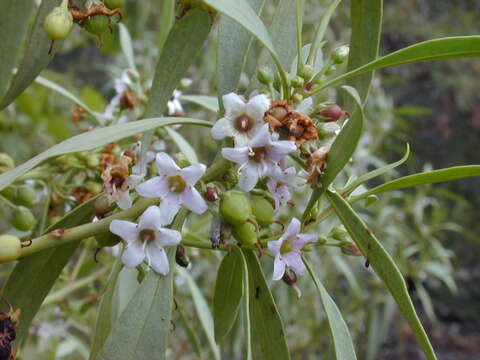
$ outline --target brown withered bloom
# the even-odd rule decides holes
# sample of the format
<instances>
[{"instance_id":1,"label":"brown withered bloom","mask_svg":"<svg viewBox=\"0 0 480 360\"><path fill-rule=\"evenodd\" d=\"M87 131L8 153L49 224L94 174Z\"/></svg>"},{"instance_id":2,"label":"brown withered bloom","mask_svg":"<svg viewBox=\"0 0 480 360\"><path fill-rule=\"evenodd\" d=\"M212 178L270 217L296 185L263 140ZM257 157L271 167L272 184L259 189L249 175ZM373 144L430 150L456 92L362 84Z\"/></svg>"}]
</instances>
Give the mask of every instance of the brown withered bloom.
<instances>
[{"instance_id":1,"label":"brown withered bloom","mask_svg":"<svg viewBox=\"0 0 480 360\"><path fill-rule=\"evenodd\" d=\"M71 192L71 194L75 199L78 204L84 203L85 202L92 198L94 195L87 190L86 188L82 187L78 187Z\"/></svg>"},{"instance_id":2,"label":"brown withered bloom","mask_svg":"<svg viewBox=\"0 0 480 360\"><path fill-rule=\"evenodd\" d=\"M127 109L134 109L136 106L137 101L136 100L132 92L133 91L126 89L128 90L125 90L122 97L120 101L120 106L122 110Z\"/></svg>"},{"instance_id":3,"label":"brown withered bloom","mask_svg":"<svg viewBox=\"0 0 480 360\"><path fill-rule=\"evenodd\" d=\"M16 349L13 348L12 343L16 337L16 329L18 325L18 320L20 315L20 311L18 308L16 311L4 312L0 312L0 359L4 359L9 360L14 359L16 354Z\"/></svg>"},{"instance_id":4,"label":"brown withered bloom","mask_svg":"<svg viewBox=\"0 0 480 360\"><path fill-rule=\"evenodd\" d=\"M322 146L311 154L307 160L308 173L307 182L311 184L316 184L318 178L322 176L326 168L327 164L327 157L329 150L330 152L330 147L326 146Z\"/></svg>"},{"instance_id":5,"label":"brown withered bloom","mask_svg":"<svg viewBox=\"0 0 480 360\"><path fill-rule=\"evenodd\" d=\"M312 120L309 116L296 111L283 100L273 102L269 110L265 114L264 121L268 123L271 131L278 131L284 134L289 141L294 141L297 147L301 147L305 142L318 139L318 136L316 128Z\"/></svg>"}]
</instances>

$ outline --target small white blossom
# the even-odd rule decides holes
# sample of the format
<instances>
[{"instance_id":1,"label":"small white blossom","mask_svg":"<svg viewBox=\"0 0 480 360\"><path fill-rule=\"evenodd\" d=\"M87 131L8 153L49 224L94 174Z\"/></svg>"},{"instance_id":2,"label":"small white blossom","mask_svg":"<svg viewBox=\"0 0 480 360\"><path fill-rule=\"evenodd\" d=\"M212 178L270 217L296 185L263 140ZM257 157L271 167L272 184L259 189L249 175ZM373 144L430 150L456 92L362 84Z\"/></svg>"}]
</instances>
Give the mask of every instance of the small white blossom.
<instances>
[{"instance_id":1,"label":"small white blossom","mask_svg":"<svg viewBox=\"0 0 480 360\"><path fill-rule=\"evenodd\" d=\"M227 137L234 137L235 146L246 146L251 138L253 138L264 123L263 116L270 106L270 100L266 95L262 94L254 96L246 103L244 98L234 93L230 93L223 96L223 102L225 109L225 116L216 122L211 131L213 139L221 140Z\"/></svg>"},{"instance_id":2,"label":"small white blossom","mask_svg":"<svg viewBox=\"0 0 480 360\"><path fill-rule=\"evenodd\" d=\"M300 234L301 226L300 221L293 217L284 234L277 241L269 241L267 245L270 252L275 256L274 265L274 269L272 279L276 281L282 279L287 266L291 268L297 275L301 275L305 274L306 269L301 257L302 257L302 249L310 243L316 241L316 236L312 234Z\"/></svg>"},{"instance_id":3,"label":"small white blossom","mask_svg":"<svg viewBox=\"0 0 480 360\"><path fill-rule=\"evenodd\" d=\"M169 115L183 116L185 114L182 105L180 101L180 97L182 94L182 92L176 89L174 89L173 94L170 100L167 102L168 112Z\"/></svg>"},{"instance_id":4,"label":"small white blossom","mask_svg":"<svg viewBox=\"0 0 480 360\"><path fill-rule=\"evenodd\" d=\"M267 187L271 194L273 195L275 203L275 209L278 210L282 206L286 205L291 198L291 195L288 188L289 188L291 182L295 176L296 172L294 167L289 167L289 168L282 170L279 175L273 176L269 179L267 183Z\"/></svg>"},{"instance_id":5,"label":"small white blossom","mask_svg":"<svg viewBox=\"0 0 480 360\"><path fill-rule=\"evenodd\" d=\"M264 124L253 138L248 142L247 146L232 148L226 148L222 149L222 155L227 159L236 163L240 164L239 173L239 187L245 191L249 191L253 189L261 176L271 176L281 171L279 164L288 154L295 151L296 147L294 142L285 140L279 141L273 140L269 130L268 124Z\"/></svg>"},{"instance_id":6,"label":"small white blossom","mask_svg":"<svg viewBox=\"0 0 480 360\"><path fill-rule=\"evenodd\" d=\"M205 172L206 166L202 164L195 164L181 169L167 153L158 153L156 157L156 163L159 176L153 178L137 186L136 191L142 196L150 198L161 198L160 208L161 214L166 224L170 224L182 205L188 209L198 214L204 213L208 207L205 201L194 186Z\"/></svg>"},{"instance_id":7,"label":"small white blossom","mask_svg":"<svg viewBox=\"0 0 480 360\"><path fill-rule=\"evenodd\" d=\"M150 206L139 218L138 224L129 221L119 220L113 220L110 224L110 231L119 236L127 243L127 247L121 258L126 267L134 267L143 262L146 257L149 266L158 273L164 275L168 274L169 270L169 265L167 256L164 247L179 245L181 239L181 235L178 231L161 227L165 224L162 219L158 206Z\"/></svg>"}]
</instances>

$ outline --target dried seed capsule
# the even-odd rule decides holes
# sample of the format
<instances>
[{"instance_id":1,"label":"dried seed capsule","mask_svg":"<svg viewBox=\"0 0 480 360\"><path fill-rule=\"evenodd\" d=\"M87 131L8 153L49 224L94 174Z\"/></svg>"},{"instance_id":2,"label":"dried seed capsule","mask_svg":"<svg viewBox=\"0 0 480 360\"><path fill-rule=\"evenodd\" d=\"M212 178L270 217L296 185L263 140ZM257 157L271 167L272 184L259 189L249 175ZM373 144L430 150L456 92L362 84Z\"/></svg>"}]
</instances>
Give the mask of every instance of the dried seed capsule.
<instances>
[{"instance_id":1,"label":"dried seed capsule","mask_svg":"<svg viewBox=\"0 0 480 360\"><path fill-rule=\"evenodd\" d=\"M267 226L273 223L275 219L275 214L273 205L268 200L263 197L259 196L253 196L251 199L251 206L253 214L259 225L263 226Z\"/></svg>"},{"instance_id":2,"label":"dried seed capsule","mask_svg":"<svg viewBox=\"0 0 480 360\"><path fill-rule=\"evenodd\" d=\"M250 222L246 222L242 224L234 226L232 229L232 235L240 244L244 245L253 246L257 242L258 238L258 234L256 226Z\"/></svg>"},{"instance_id":3,"label":"dried seed capsule","mask_svg":"<svg viewBox=\"0 0 480 360\"><path fill-rule=\"evenodd\" d=\"M32 207L35 203L36 199L36 195L34 190L31 187L24 185L17 187L17 194L15 199L15 203L19 205L22 205L28 207Z\"/></svg>"},{"instance_id":4,"label":"dried seed capsule","mask_svg":"<svg viewBox=\"0 0 480 360\"><path fill-rule=\"evenodd\" d=\"M17 229L21 231L27 231L32 230L35 226L37 222L32 212L27 208L23 206L18 206L14 212L12 220L12 225Z\"/></svg>"},{"instance_id":5,"label":"dried seed capsule","mask_svg":"<svg viewBox=\"0 0 480 360\"><path fill-rule=\"evenodd\" d=\"M125 0L104 0L104 4L110 9L123 8L125 4Z\"/></svg>"},{"instance_id":6,"label":"dried seed capsule","mask_svg":"<svg viewBox=\"0 0 480 360\"><path fill-rule=\"evenodd\" d=\"M60 6L56 7L49 13L45 19L44 25L44 29L48 35L52 40L59 40L63 39L68 36L73 26L73 18L71 14L68 9L68 0L64 0Z\"/></svg>"},{"instance_id":7,"label":"dried seed capsule","mask_svg":"<svg viewBox=\"0 0 480 360\"><path fill-rule=\"evenodd\" d=\"M84 29L89 32L96 35L99 35L107 31L109 28L110 21L108 16L101 14L96 14L87 18Z\"/></svg>"},{"instance_id":8,"label":"dried seed capsule","mask_svg":"<svg viewBox=\"0 0 480 360\"><path fill-rule=\"evenodd\" d=\"M238 191L228 191L222 195L220 202L220 213L224 220L229 224L234 226L237 225L242 225L252 217L252 212L249 200L245 193Z\"/></svg>"},{"instance_id":9,"label":"dried seed capsule","mask_svg":"<svg viewBox=\"0 0 480 360\"><path fill-rule=\"evenodd\" d=\"M15 236L9 235L0 235L0 263L10 262L18 259L20 255L21 249L21 242L19 238Z\"/></svg>"}]
</instances>

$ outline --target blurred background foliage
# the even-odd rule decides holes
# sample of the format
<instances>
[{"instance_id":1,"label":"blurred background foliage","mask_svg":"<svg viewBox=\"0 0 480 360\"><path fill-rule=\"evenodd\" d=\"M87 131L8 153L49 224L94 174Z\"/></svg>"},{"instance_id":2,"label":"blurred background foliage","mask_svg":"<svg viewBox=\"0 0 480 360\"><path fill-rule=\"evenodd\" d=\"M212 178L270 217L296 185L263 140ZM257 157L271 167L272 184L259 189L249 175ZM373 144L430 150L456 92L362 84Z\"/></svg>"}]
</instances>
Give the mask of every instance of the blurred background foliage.
<instances>
[{"instance_id":1,"label":"blurred background foliage","mask_svg":"<svg viewBox=\"0 0 480 360\"><path fill-rule=\"evenodd\" d=\"M412 297L431 334L440 359L474 359L480 352L480 288L476 285L480 279L478 209L480 205L480 189L477 178L385 194L362 215L396 261L407 280ZM356 156L349 169L352 176L401 158L407 141L413 150L406 164L388 176L403 175L433 168L479 163L478 147L480 136L480 100L479 89L480 63L476 60L452 60L405 66L377 72L367 110L367 128ZM422 359L412 335L398 313L392 300L360 258L346 256L337 248L329 248L312 255L322 280L342 311L357 345L360 359ZM93 271L105 271L113 262L111 254L104 251L99 255L100 265L93 261L94 243L86 242L66 270L35 321L30 339L21 355L21 359L86 359L98 300L103 288L102 282L92 281L65 297L61 296L62 284L75 282ZM37 84L33 84L13 104L0 114L0 152L7 152L19 163L79 131L72 117L74 106L62 97ZM60 84L78 96L94 110L102 111L115 93L114 82L127 66L119 46L118 28L103 40L103 46L99 48L95 39L76 28L43 76ZM478 33L479 2L474 0L404 0L397 2L385 1L381 54L385 54L413 43L437 37ZM298 282L304 296L298 301L293 290L282 283L274 284L274 293L285 322L294 359L329 359L331 350L326 323L313 285L307 278ZM151 81L157 52L158 26L161 16L157 0L133 1L127 1L124 22L132 34L139 72L143 81ZM193 350L203 350L203 357L208 358L203 335L183 278L176 278L178 310L174 312L176 329L172 338L171 359L198 359ZM188 73L193 82L184 92L207 95L215 95L215 41L214 37ZM191 272L210 302L220 255L196 250L188 252L192 263ZM327 35L327 52L349 40L349 15L347 2L339 7ZM327 1L307 1L305 38L309 39ZM119 307L123 307L137 285L135 272L121 271ZM202 144L201 160L208 160L215 147L214 142L192 133L184 132L198 150ZM238 335L222 347L226 359L242 359L242 336L239 330ZM183 104L188 116L214 120L214 116L194 106ZM274 16L273 1L263 10L266 23ZM325 222L319 230L326 237L336 223ZM260 50L259 45L247 67L252 73ZM0 230L7 228L7 216L2 216ZM2 268L2 279L8 274L9 268ZM9 211L0 207L4 215ZM244 85L249 82L245 74Z\"/></svg>"}]
</instances>

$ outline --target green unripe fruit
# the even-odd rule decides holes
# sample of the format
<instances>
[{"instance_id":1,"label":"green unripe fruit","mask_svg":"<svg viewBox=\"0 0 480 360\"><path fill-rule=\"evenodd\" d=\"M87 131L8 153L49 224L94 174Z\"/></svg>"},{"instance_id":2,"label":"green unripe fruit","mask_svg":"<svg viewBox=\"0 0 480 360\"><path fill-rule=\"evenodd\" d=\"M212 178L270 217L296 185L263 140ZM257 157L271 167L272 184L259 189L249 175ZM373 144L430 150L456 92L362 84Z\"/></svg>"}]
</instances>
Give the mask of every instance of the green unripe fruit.
<instances>
[{"instance_id":1,"label":"green unripe fruit","mask_svg":"<svg viewBox=\"0 0 480 360\"><path fill-rule=\"evenodd\" d=\"M123 8L125 4L125 0L104 0L104 4L110 9Z\"/></svg>"},{"instance_id":2,"label":"green unripe fruit","mask_svg":"<svg viewBox=\"0 0 480 360\"><path fill-rule=\"evenodd\" d=\"M257 72L257 77L260 83L267 85L273 83L274 79L274 75L270 68L268 67L261 67L263 68L259 68Z\"/></svg>"},{"instance_id":3,"label":"green unripe fruit","mask_svg":"<svg viewBox=\"0 0 480 360\"><path fill-rule=\"evenodd\" d=\"M244 223L233 227L232 232L233 237L241 244L251 246L257 242L258 238L258 233L255 225L249 222Z\"/></svg>"},{"instance_id":4,"label":"green unripe fruit","mask_svg":"<svg viewBox=\"0 0 480 360\"><path fill-rule=\"evenodd\" d=\"M15 187L11 186L8 187L0 191L0 195L3 196L8 199L11 200L15 199L15 198L17 195L17 190Z\"/></svg>"},{"instance_id":5,"label":"green unripe fruit","mask_svg":"<svg viewBox=\"0 0 480 360\"><path fill-rule=\"evenodd\" d=\"M73 26L73 18L71 14L68 9L68 1L64 0L60 6L56 7L49 13L45 19L44 25L44 29L48 35L52 40L59 40L63 39L68 36Z\"/></svg>"},{"instance_id":6,"label":"green unripe fruit","mask_svg":"<svg viewBox=\"0 0 480 360\"><path fill-rule=\"evenodd\" d=\"M35 203L36 199L36 195L34 190L31 187L24 185L18 187L17 191L17 195L15 199L15 203L19 205L22 205L28 207L32 207Z\"/></svg>"},{"instance_id":7,"label":"green unripe fruit","mask_svg":"<svg viewBox=\"0 0 480 360\"><path fill-rule=\"evenodd\" d=\"M293 99L294 103L298 104L302 102L303 100L304 99L302 94L297 93L293 95Z\"/></svg>"},{"instance_id":8,"label":"green unripe fruit","mask_svg":"<svg viewBox=\"0 0 480 360\"><path fill-rule=\"evenodd\" d=\"M93 181L88 181L85 183L85 187L90 194L96 195L103 191L103 186L100 184Z\"/></svg>"},{"instance_id":9,"label":"green unripe fruit","mask_svg":"<svg viewBox=\"0 0 480 360\"><path fill-rule=\"evenodd\" d=\"M305 81L303 77L299 76L295 76L291 81L292 86L295 88L303 88Z\"/></svg>"},{"instance_id":10,"label":"green unripe fruit","mask_svg":"<svg viewBox=\"0 0 480 360\"><path fill-rule=\"evenodd\" d=\"M15 164L13 159L6 153L0 153L0 166L5 167L11 169L15 167Z\"/></svg>"},{"instance_id":11,"label":"green unripe fruit","mask_svg":"<svg viewBox=\"0 0 480 360\"><path fill-rule=\"evenodd\" d=\"M248 198L245 193L238 191L228 191L223 194L220 201L220 213L224 220L229 224L234 226L243 224L252 217L252 213L250 203Z\"/></svg>"},{"instance_id":12,"label":"green unripe fruit","mask_svg":"<svg viewBox=\"0 0 480 360\"><path fill-rule=\"evenodd\" d=\"M315 71L313 67L311 65L307 64L305 64L302 69L300 75L305 81L309 81L313 76Z\"/></svg>"},{"instance_id":13,"label":"green unripe fruit","mask_svg":"<svg viewBox=\"0 0 480 360\"><path fill-rule=\"evenodd\" d=\"M91 168L92 169L97 169L100 165L100 160L98 155L96 155L92 154L87 157L86 162L87 167Z\"/></svg>"},{"instance_id":14,"label":"green unripe fruit","mask_svg":"<svg viewBox=\"0 0 480 360\"><path fill-rule=\"evenodd\" d=\"M32 212L27 208L23 206L19 206L14 212L12 220L12 225L17 229L21 231L27 231L32 230L35 226L37 222Z\"/></svg>"},{"instance_id":15,"label":"green unripe fruit","mask_svg":"<svg viewBox=\"0 0 480 360\"><path fill-rule=\"evenodd\" d=\"M253 196L251 199L251 204L252 212L260 226L267 226L273 223L275 219L275 213L273 205L266 199L260 196Z\"/></svg>"},{"instance_id":16,"label":"green unripe fruit","mask_svg":"<svg viewBox=\"0 0 480 360\"><path fill-rule=\"evenodd\" d=\"M344 63L347 59L349 55L349 46L345 45L344 45L335 49L331 56L332 60L335 64L340 64Z\"/></svg>"},{"instance_id":17,"label":"green unripe fruit","mask_svg":"<svg viewBox=\"0 0 480 360\"><path fill-rule=\"evenodd\" d=\"M107 31L109 28L110 21L108 16L101 14L96 14L87 18L84 29L89 32L96 35L99 35Z\"/></svg>"},{"instance_id":18,"label":"green unripe fruit","mask_svg":"<svg viewBox=\"0 0 480 360\"><path fill-rule=\"evenodd\" d=\"M0 263L4 263L16 260L19 258L21 251L21 242L19 238L15 236L9 235L0 235Z\"/></svg>"}]
</instances>

